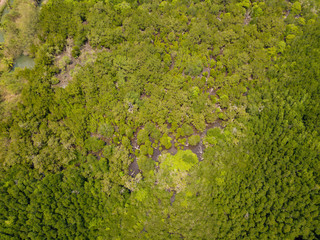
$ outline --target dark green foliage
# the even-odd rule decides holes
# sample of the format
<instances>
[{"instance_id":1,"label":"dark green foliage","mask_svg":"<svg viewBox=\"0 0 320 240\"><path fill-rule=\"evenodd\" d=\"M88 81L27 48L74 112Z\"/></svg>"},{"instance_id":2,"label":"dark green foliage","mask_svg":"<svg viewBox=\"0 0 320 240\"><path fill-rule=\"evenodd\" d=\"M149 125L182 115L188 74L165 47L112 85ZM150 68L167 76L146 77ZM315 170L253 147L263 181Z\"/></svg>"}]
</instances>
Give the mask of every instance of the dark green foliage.
<instances>
[{"instance_id":1,"label":"dark green foliage","mask_svg":"<svg viewBox=\"0 0 320 240\"><path fill-rule=\"evenodd\" d=\"M110 213L116 209L114 204L112 209L108 207L111 201L116 195L111 198L104 197L100 192L99 188L100 184L82 177L77 170L66 171L64 174L50 174L42 178L31 178L24 172L15 172L11 180L7 179L7 184L1 186L1 230L2 236L8 236L15 238L26 238L37 239L42 238L51 239L55 238L66 239L72 236L79 238L92 238L99 232L99 236L109 237L113 236L112 232L106 232L105 225L112 227L115 231L117 228L117 223L110 218ZM120 195L118 199L120 206L124 195ZM17 231L17 226L21 227L20 231ZM18 215L12 215L15 211Z\"/></svg>"},{"instance_id":2,"label":"dark green foliage","mask_svg":"<svg viewBox=\"0 0 320 240\"><path fill-rule=\"evenodd\" d=\"M74 58L78 58L80 56L81 52L79 47L78 46L74 46L76 47L73 47L72 51L72 55Z\"/></svg>"},{"instance_id":3,"label":"dark green foliage","mask_svg":"<svg viewBox=\"0 0 320 240\"><path fill-rule=\"evenodd\" d=\"M317 182L319 178L318 171L319 157L315 150L320 137L314 134L318 127L305 121L316 113L315 109L318 105L314 104L314 100L319 98L319 83L312 80L319 78L319 72L315 72L312 67L301 71L297 69L318 61L319 53L308 55L308 42L316 49L320 47L319 42L314 42L316 36L320 34L319 24L298 40L280 63L282 65L294 62L300 66L280 70L276 73L270 72L276 79L272 82L265 82L249 94L250 100L249 108L250 118L248 124L247 138L242 141L242 146L228 148L223 157L220 153L219 146L226 148L225 143L221 142L217 147L207 149L205 158L210 161L222 161L225 167L217 167L218 172L214 180L222 191L216 194L216 199L213 203L213 209L224 209L224 211L217 214L212 221L218 221L221 229L226 229L216 237L232 238L234 236L246 236L259 239L263 237L297 239L316 239L319 233L317 215L319 204ZM206 135L211 137L221 135L219 129L210 129ZM230 228L229 221L236 223L239 228ZM231 202L236 202L227 205L222 202ZM305 92L306 90L310 95L306 97ZM311 111L307 106L313 106Z\"/></svg>"}]
</instances>

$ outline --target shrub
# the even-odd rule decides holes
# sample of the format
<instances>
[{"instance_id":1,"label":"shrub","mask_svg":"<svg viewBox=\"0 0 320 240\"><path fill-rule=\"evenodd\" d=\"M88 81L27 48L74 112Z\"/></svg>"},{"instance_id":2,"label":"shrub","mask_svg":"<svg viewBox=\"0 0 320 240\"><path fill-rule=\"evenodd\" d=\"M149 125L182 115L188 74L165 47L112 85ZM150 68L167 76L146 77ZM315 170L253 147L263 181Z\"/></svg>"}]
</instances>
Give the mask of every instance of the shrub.
<instances>
[{"instance_id":1,"label":"shrub","mask_svg":"<svg viewBox=\"0 0 320 240\"><path fill-rule=\"evenodd\" d=\"M197 76L200 75L203 69L201 61L195 61L190 63L189 63L185 70L185 74L193 76Z\"/></svg>"},{"instance_id":2,"label":"shrub","mask_svg":"<svg viewBox=\"0 0 320 240\"><path fill-rule=\"evenodd\" d=\"M61 81L56 77L52 77L50 83L53 85L57 84Z\"/></svg>"},{"instance_id":3,"label":"shrub","mask_svg":"<svg viewBox=\"0 0 320 240\"><path fill-rule=\"evenodd\" d=\"M109 137L109 138L113 136L114 130L113 126L111 124L107 123L104 123L100 125L98 129L98 133L103 136L108 137Z\"/></svg>"},{"instance_id":4,"label":"shrub","mask_svg":"<svg viewBox=\"0 0 320 240\"><path fill-rule=\"evenodd\" d=\"M190 137L189 137L188 141L191 146L195 146L199 143L201 139L199 135L194 135Z\"/></svg>"},{"instance_id":5,"label":"shrub","mask_svg":"<svg viewBox=\"0 0 320 240\"><path fill-rule=\"evenodd\" d=\"M172 138L170 137L165 133L160 140L161 144L162 145L167 149L171 148L172 144L171 143Z\"/></svg>"},{"instance_id":6,"label":"shrub","mask_svg":"<svg viewBox=\"0 0 320 240\"><path fill-rule=\"evenodd\" d=\"M186 124L183 124L181 128L182 128L183 136L188 136L193 134L193 128L189 125L185 123Z\"/></svg>"},{"instance_id":7,"label":"shrub","mask_svg":"<svg viewBox=\"0 0 320 240\"><path fill-rule=\"evenodd\" d=\"M105 142L99 139L94 137L92 137L88 138L85 142L85 146L87 149L87 150L96 152L102 149L105 144Z\"/></svg>"},{"instance_id":8,"label":"shrub","mask_svg":"<svg viewBox=\"0 0 320 240\"><path fill-rule=\"evenodd\" d=\"M71 53L72 55L72 57L77 58L80 56L81 52L79 47L78 46L74 46Z\"/></svg>"},{"instance_id":9,"label":"shrub","mask_svg":"<svg viewBox=\"0 0 320 240\"><path fill-rule=\"evenodd\" d=\"M63 56L59 62L58 65L60 69L64 70L71 62L70 58L67 56Z\"/></svg>"}]
</instances>

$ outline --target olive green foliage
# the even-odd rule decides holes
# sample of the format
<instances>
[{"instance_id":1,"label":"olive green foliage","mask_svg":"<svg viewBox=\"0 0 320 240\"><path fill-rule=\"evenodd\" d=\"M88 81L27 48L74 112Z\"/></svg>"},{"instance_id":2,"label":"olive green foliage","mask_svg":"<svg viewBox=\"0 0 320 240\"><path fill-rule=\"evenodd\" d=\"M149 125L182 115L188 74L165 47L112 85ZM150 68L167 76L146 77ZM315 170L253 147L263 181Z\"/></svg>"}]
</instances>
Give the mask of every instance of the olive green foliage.
<instances>
[{"instance_id":1,"label":"olive green foliage","mask_svg":"<svg viewBox=\"0 0 320 240\"><path fill-rule=\"evenodd\" d=\"M193 130L191 126L187 124L183 124L180 129L179 127L177 130L177 138L181 136L183 137L192 135L193 134Z\"/></svg>"},{"instance_id":2,"label":"olive green foliage","mask_svg":"<svg viewBox=\"0 0 320 240\"><path fill-rule=\"evenodd\" d=\"M229 99L227 95L222 95L220 98L220 106L223 108L227 108L229 103Z\"/></svg>"},{"instance_id":3,"label":"olive green foliage","mask_svg":"<svg viewBox=\"0 0 320 240\"><path fill-rule=\"evenodd\" d=\"M38 12L34 1L24 0L19 1L14 1L11 7L11 11L3 16L2 20L2 24L5 29L4 54L7 58L8 57L16 58L23 53L31 54L30 48L35 40L34 36L37 30Z\"/></svg>"},{"instance_id":4,"label":"olive green foliage","mask_svg":"<svg viewBox=\"0 0 320 240\"><path fill-rule=\"evenodd\" d=\"M78 58L80 56L81 52L79 47L77 46L76 46L72 48L72 55L74 58Z\"/></svg>"},{"instance_id":5,"label":"olive green foliage","mask_svg":"<svg viewBox=\"0 0 320 240\"><path fill-rule=\"evenodd\" d=\"M64 70L71 62L70 58L68 56L64 56L59 62L58 65L60 69Z\"/></svg>"},{"instance_id":6,"label":"olive green foliage","mask_svg":"<svg viewBox=\"0 0 320 240\"><path fill-rule=\"evenodd\" d=\"M139 169L142 170L143 173L148 173L150 171L154 170L154 166L155 164L153 160L147 157L142 156L138 158L138 161Z\"/></svg>"},{"instance_id":7,"label":"olive green foliage","mask_svg":"<svg viewBox=\"0 0 320 240\"><path fill-rule=\"evenodd\" d=\"M109 138L113 136L114 130L113 126L110 124L106 123L102 123L98 128L98 133L103 136L108 137L109 137Z\"/></svg>"},{"instance_id":8,"label":"olive green foliage","mask_svg":"<svg viewBox=\"0 0 320 240\"><path fill-rule=\"evenodd\" d=\"M319 239L319 185L319 135L320 23L317 14L319 7L316 1L172 1L139 1L53 0L45 1L15 0L9 12L2 17L1 27L4 33L4 42L0 46L0 239L227 239ZM35 65L32 69L14 69L16 58L22 53L34 57Z\"/></svg>"},{"instance_id":9,"label":"olive green foliage","mask_svg":"<svg viewBox=\"0 0 320 240\"><path fill-rule=\"evenodd\" d=\"M201 61L196 61L198 62L191 61L193 62L189 62L185 70L185 72L187 75L196 76L200 75L200 72L201 74L203 68L202 65Z\"/></svg>"},{"instance_id":10,"label":"olive green foliage","mask_svg":"<svg viewBox=\"0 0 320 240\"><path fill-rule=\"evenodd\" d=\"M192 136L188 138L188 141L191 146L195 146L199 143L201 139L199 135L192 135Z\"/></svg>"},{"instance_id":11,"label":"olive green foliage","mask_svg":"<svg viewBox=\"0 0 320 240\"><path fill-rule=\"evenodd\" d=\"M166 134L165 134L161 137L160 141L161 145L162 145L167 149L171 148L172 145L171 140L173 139Z\"/></svg>"},{"instance_id":12,"label":"olive green foliage","mask_svg":"<svg viewBox=\"0 0 320 240\"><path fill-rule=\"evenodd\" d=\"M300 2L297 1L293 3L291 10L294 15L298 15L301 11L301 6Z\"/></svg>"},{"instance_id":13,"label":"olive green foliage","mask_svg":"<svg viewBox=\"0 0 320 240\"><path fill-rule=\"evenodd\" d=\"M213 145L218 143L218 142L222 140L222 141L226 139L225 133L224 135L222 131L222 130L218 128L212 128L208 130L206 135L205 140L206 142Z\"/></svg>"},{"instance_id":14,"label":"olive green foliage","mask_svg":"<svg viewBox=\"0 0 320 240\"><path fill-rule=\"evenodd\" d=\"M96 138L92 137L89 138L85 141L85 145L88 150L91 151L97 152L98 151L102 149L105 144L105 142Z\"/></svg>"}]
</instances>

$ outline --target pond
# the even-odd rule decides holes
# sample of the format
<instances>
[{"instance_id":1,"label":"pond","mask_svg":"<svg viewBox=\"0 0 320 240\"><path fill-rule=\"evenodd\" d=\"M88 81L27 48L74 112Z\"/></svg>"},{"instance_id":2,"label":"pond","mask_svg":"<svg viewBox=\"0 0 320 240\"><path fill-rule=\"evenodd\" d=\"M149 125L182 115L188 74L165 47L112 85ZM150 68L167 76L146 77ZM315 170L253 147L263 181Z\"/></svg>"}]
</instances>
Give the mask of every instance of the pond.
<instances>
[{"instance_id":1,"label":"pond","mask_svg":"<svg viewBox=\"0 0 320 240\"><path fill-rule=\"evenodd\" d=\"M13 70L16 68L33 68L35 64L34 61L34 59L30 57L25 55L22 55L16 59L14 63Z\"/></svg>"}]
</instances>

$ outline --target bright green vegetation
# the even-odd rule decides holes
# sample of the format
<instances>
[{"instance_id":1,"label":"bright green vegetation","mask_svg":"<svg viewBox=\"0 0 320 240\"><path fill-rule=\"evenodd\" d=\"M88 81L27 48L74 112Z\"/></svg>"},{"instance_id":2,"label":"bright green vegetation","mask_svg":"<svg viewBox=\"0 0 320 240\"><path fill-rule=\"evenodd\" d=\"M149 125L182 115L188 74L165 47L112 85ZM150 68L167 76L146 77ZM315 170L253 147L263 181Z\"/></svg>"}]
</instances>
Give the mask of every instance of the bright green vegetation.
<instances>
[{"instance_id":1,"label":"bright green vegetation","mask_svg":"<svg viewBox=\"0 0 320 240\"><path fill-rule=\"evenodd\" d=\"M168 169L170 171L189 171L198 161L197 157L191 150L187 150L185 151L179 150L174 156L169 154L164 156L164 160L162 161L161 162L161 167Z\"/></svg>"},{"instance_id":2,"label":"bright green vegetation","mask_svg":"<svg viewBox=\"0 0 320 240\"><path fill-rule=\"evenodd\" d=\"M320 30L319 7L315 1L240 1L236 0L218 1L147 1L50 0L44 2L29 0L9 2L1 22L4 41L0 46L0 239L191 239L320 239L319 209L320 199L319 123L320 101ZM34 59L34 66L24 69L14 67L22 55Z\"/></svg>"},{"instance_id":3,"label":"bright green vegetation","mask_svg":"<svg viewBox=\"0 0 320 240\"><path fill-rule=\"evenodd\" d=\"M160 163L159 169L157 172L156 181L161 189L168 189L173 190L177 192L181 192L185 189L187 184L186 179L188 172L194 166L198 163L198 159L195 153L190 150L182 151L184 150L179 150L175 155L165 154L159 157Z\"/></svg>"}]
</instances>

